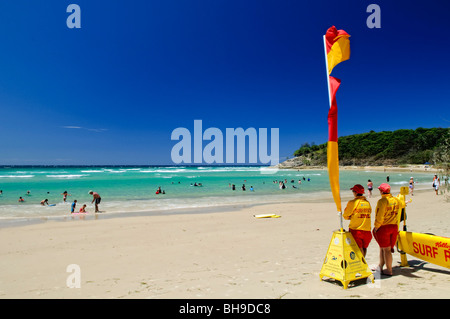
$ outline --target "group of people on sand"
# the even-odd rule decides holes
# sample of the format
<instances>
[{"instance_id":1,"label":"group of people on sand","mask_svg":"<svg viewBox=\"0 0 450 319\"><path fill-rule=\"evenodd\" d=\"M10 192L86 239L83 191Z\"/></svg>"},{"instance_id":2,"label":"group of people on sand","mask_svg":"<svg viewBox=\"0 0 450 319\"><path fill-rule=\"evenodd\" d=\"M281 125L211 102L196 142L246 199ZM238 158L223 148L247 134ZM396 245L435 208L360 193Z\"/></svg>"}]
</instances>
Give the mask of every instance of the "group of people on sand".
<instances>
[{"instance_id":1,"label":"group of people on sand","mask_svg":"<svg viewBox=\"0 0 450 319\"><path fill-rule=\"evenodd\" d=\"M394 197L391 193L391 186L387 183L383 183L378 187L381 197L378 201L375 210L375 218L373 230L371 227L371 216L372 210L371 205L364 195L365 191L364 187L358 183L349 189L353 192L354 198L348 202L343 214L343 218L350 221L349 226L349 230L355 240L363 255L366 256L368 246L373 237L379 245L379 263L376 270L387 276L393 276L392 265L392 254L397 241L398 229L398 214L401 214L402 210L406 206L405 202L400 200L398 196Z\"/></svg>"},{"instance_id":2,"label":"group of people on sand","mask_svg":"<svg viewBox=\"0 0 450 319\"><path fill-rule=\"evenodd\" d=\"M440 180L437 174L433 176L433 182L432 186L435 191L436 195L438 195L438 191L440 186ZM417 183L417 181L414 181L414 177L411 176L409 182L409 192L412 197L414 194L415 183ZM367 185L369 196L369 198L372 197L373 183L369 178ZM389 175L385 178L388 184L390 179Z\"/></svg>"},{"instance_id":3,"label":"group of people on sand","mask_svg":"<svg viewBox=\"0 0 450 319\"><path fill-rule=\"evenodd\" d=\"M406 217L401 215L399 220L398 214L402 214L403 210L407 204L404 200L400 200L400 194L395 197L391 194L391 186L387 183L383 183L378 187L381 197L378 201L375 210L375 218L373 230L371 227L371 217L372 209L370 204L364 195L365 191L364 187L358 183L349 189L353 192L354 198L348 202L343 214L343 218L350 221L349 226L349 230L354 238L363 255L366 255L369 244L373 237L377 242L380 248L379 259L379 264L376 270L387 276L392 276L392 254L397 241L398 229L398 221ZM440 185L439 177L435 175L433 179L433 187L437 196ZM409 183L409 194L413 195L415 180L411 177ZM373 188L373 182L369 179L367 186L370 198L371 197Z\"/></svg>"}]
</instances>

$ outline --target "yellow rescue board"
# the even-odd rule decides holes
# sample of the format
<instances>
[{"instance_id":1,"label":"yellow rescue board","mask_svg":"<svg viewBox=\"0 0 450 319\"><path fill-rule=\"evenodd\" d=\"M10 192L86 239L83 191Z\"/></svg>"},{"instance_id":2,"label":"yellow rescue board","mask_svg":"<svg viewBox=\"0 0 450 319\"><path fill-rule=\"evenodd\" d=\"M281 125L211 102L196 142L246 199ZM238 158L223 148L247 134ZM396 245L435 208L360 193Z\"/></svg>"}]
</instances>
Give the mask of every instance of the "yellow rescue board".
<instances>
[{"instance_id":1,"label":"yellow rescue board","mask_svg":"<svg viewBox=\"0 0 450 319\"><path fill-rule=\"evenodd\" d=\"M272 214L260 214L258 215L254 215L255 218L277 218L281 217L280 215Z\"/></svg>"},{"instance_id":2,"label":"yellow rescue board","mask_svg":"<svg viewBox=\"0 0 450 319\"><path fill-rule=\"evenodd\" d=\"M420 259L443 267L450 268L450 238L437 236L428 234L400 231L398 237L399 249L404 252Z\"/></svg>"}]
</instances>

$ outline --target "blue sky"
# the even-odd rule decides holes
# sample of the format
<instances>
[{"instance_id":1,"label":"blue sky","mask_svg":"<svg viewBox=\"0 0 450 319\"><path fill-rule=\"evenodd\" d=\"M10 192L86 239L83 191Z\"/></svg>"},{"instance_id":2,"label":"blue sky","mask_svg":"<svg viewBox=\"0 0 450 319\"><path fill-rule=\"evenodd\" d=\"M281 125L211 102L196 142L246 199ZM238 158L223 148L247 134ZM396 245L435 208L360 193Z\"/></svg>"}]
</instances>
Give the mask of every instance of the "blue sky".
<instances>
[{"instance_id":1,"label":"blue sky","mask_svg":"<svg viewBox=\"0 0 450 319\"><path fill-rule=\"evenodd\" d=\"M0 1L1 48L0 53L0 164L91 165L171 165L171 148L178 142L171 140L171 132L180 126L193 130L194 119L203 120L203 128L216 127L225 132L225 128L280 128L280 158L290 156L304 142L325 143L328 137L327 124L328 100L322 35L333 25L351 34L351 58L334 68L333 75L343 81L337 95L340 136L365 132L426 127L448 127L450 120L449 100L450 38L447 25L450 3L446 1L349 1L176 0L144 1L46 0L30 1ZM81 29L68 29L66 7L73 2L81 7ZM381 7L381 29L368 29L366 8L372 2Z\"/></svg>"}]
</instances>

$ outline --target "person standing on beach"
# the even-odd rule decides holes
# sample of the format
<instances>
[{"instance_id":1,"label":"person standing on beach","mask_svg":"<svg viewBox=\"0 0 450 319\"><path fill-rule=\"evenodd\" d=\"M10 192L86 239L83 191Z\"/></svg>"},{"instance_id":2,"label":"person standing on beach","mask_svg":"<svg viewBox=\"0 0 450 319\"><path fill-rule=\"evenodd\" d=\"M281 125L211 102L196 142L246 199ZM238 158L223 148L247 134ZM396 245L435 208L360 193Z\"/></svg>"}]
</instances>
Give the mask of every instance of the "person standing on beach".
<instances>
[{"instance_id":1,"label":"person standing on beach","mask_svg":"<svg viewBox=\"0 0 450 319\"><path fill-rule=\"evenodd\" d=\"M409 183L409 187L411 196L415 195L413 194L414 188L414 182L413 177L411 177Z\"/></svg>"},{"instance_id":2,"label":"person standing on beach","mask_svg":"<svg viewBox=\"0 0 450 319\"><path fill-rule=\"evenodd\" d=\"M398 228L398 214L402 207L400 201L390 193L390 185L386 183L382 183L378 188L380 190L381 198L377 203L375 214L375 219L373 232L373 236L377 242L380 248L380 257L379 268L381 273L388 276L392 276L392 253L397 242ZM382 270L386 264L386 271Z\"/></svg>"},{"instance_id":3,"label":"person standing on beach","mask_svg":"<svg viewBox=\"0 0 450 319\"><path fill-rule=\"evenodd\" d=\"M369 198L371 198L372 197L373 183L369 178L367 185L369 194Z\"/></svg>"},{"instance_id":4,"label":"person standing on beach","mask_svg":"<svg viewBox=\"0 0 450 319\"><path fill-rule=\"evenodd\" d=\"M438 176L436 174L433 179L433 187L435 190L436 195L438 195L438 191L440 186L440 181Z\"/></svg>"},{"instance_id":5,"label":"person standing on beach","mask_svg":"<svg viewBox=\"0 0 450 319\"><path fill-rule=\"evenodd\" d=\"M93 192L92 190L88 192L90 193L89 194L93 195L93 199L91 203L94 203L95 201L95 211L96 213L99 212L98 208L98 204L100 204L101 200L101 199L100 195L96 192Z\"/></svg>"},{"instance_id":6,"label":"person standing on beach","mask_svg":"<svg viewBox=\"0 0 450 319\"><path fill-rule=\"evenodd\" d=\"M364 188L361 184L357 184L349 189L353 191L354 199L350 200L344 210L343 219L350 220L349 229L352 235L361 251L364 257L366 255L368 246L372 238L371 229L371 205L363 195L364 193Z\"/></svg>"}]
</instances>

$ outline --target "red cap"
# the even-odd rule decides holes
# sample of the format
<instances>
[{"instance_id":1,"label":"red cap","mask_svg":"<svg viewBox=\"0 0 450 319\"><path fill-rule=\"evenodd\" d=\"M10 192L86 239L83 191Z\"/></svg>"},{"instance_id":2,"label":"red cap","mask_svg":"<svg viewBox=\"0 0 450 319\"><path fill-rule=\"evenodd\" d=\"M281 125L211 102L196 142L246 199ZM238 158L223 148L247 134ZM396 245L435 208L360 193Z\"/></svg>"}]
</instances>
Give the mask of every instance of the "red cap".
<instances>
[{"instance_id":1,"label":"red cap","mask_svg":"<svg viewBox=\"0 0 450 319\"><path fill-rule=\"evenodd\" d=\"M364 192L364 187L362 186L363 185L357 184L355 185L351 188L349 189L354 191L358 194L364 194L365 190Z\"/></svg>"},{"instance_id":2,"label":"red cap","mask_svg":"<svg viewBox=\"0 0 450 319\"><path fill-rule=\"evenodd\" d=\"M390 191L390 185L386 183L382 183L378 188L380 190L384 193L389 193Z\"/></svg>"}]
</instances>

